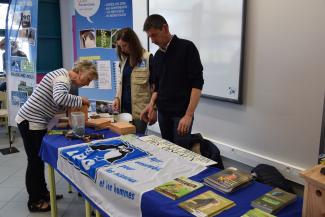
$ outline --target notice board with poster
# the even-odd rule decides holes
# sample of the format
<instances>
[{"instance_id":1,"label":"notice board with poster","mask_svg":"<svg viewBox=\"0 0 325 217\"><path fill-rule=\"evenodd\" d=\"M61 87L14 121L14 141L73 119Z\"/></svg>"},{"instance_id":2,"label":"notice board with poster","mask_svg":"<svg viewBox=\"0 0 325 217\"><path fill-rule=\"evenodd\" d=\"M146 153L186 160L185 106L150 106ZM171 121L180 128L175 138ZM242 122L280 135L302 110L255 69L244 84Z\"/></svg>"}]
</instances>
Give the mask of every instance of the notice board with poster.
<instances>
[{"instance_id":1,"label":"notice board with poster","mask_svg":"<svg viewBox=\"0 0 325 217\"><path fill-rule=\"evenodd\" d=\"M118 59L116 52L116 34L119 29L133 26L132 13L132 0L93 0L81 1L75 0L75 39L77 60L91 60L96 64L99 76L98 80L91 82L89 86L85 87L79 89L79 95L88 97L90 99L94 100L109 101L114 99L116 92L116 76L118 75L117 71L119 70Z\"/></svg>"},{"instance_id":2,"label":"notice board with poster","mask_svg":"<svg viewBox=\"0 0 325 217\"><path fill-rule=\"evenodd\" d=\"M38 0L12 0L8 9L6 27L6 51L5 55L6 61L5 70L7 77L8 114L10 126L16 126L15 117L20 107L27 101L28 97L32 94L33 90L36 85L36 69L37 47L37 28L38 6Z\"/></svg>"}]
</instances>

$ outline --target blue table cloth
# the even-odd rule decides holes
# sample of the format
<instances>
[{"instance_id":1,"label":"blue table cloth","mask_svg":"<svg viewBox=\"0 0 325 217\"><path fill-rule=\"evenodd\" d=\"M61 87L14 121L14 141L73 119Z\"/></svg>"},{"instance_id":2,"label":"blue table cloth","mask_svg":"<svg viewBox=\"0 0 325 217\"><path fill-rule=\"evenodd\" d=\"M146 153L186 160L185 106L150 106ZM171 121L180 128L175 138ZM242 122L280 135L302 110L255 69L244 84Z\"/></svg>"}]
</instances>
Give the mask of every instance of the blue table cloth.
<instances>
[{"instance_id":1,"label":"blue table cloth","mask_svg":"<svg viewBox=\"0 0 325 217\"><path fill-rule=\"evenodd\" d=\"M177 204L193 197L208 190L211 190L222 196L227 198L235 202L237 205L217 215L219 217L239 217L245 213L252 208L250 205L251 201L255 199L269 191L272 190L272 187L257 182L253 182L253 183L230 194L225 194L219 191L213 189L209 187L205 186L192 193L174 201L162 195L155 191L150 191L145 193L142 198L142 207L141 207L143 216L150 217L148 216L163 217L171 216L184 217L188 217L193 216L184 210L178 207L177 208ZM276 216L281 217L302 217L302 198L298 197L296 201L292 204L286 207L276 214ZM208 169L190 178L196 181L203 182L203 178L221 170L220 169L214 168L208 168Z\"/></svg>"},{"instance_id":2,"label":"blue table cloth","mask_svg":"<svg viewBox=\"0 0 325 217\"><path fill-rule=\"evenodd\" d=\"M235 202L236 206L219 214L218 217L239 217L252 208L250 205L251 201L254 200L272 189L272 187L257 182L253 182L252 184L228 195L206 186L196 191L177 200L172 200L152 190L143 194L141 206L142 214L145 217L168 217L172 216L183 217L190 217L192 215L177 206L181 202L193 197L208 190L212 190L218 194L227 198ZM48 135L44 137L40 153L42 159L56 169L58 157L58 148L76 144L82 143L84 141L77 139L70 140L61 135ZM283 217L298 217L302 216L302 198L298 197L294 203L286 207L279 212L276 216ZM217 172L221 169L213 168L209 168L204 171L190 178L200 182L202 182L205 177ZM97 131L90 129L86 129L86 133L100 133L104 134L105 138L110 138L120 136L108 130L101 130ZM63 175L67 181L75 187L91 204L94 207L104 216L108 216L91 201L83 194L82 189L78 189L69 179Z\"/></svg>"}]
</instances>

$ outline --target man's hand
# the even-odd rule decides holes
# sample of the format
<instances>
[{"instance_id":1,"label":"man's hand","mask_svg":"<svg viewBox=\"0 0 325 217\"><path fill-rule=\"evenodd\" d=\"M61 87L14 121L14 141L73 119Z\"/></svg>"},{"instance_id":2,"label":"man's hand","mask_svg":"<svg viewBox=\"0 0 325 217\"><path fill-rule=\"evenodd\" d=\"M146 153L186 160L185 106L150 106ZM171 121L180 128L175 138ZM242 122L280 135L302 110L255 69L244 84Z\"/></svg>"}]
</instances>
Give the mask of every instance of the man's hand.
<instances>
[{"instance_id":1,"label":"man's hand","mask_svg":"<svg viewBox=\"0 0 325 217\"><path fill-rule=\"evenodd\" d=\"M149 121L149 115L148 117L149 112L150 108L151 110L150 105L149 103L141 113L140 116L140 120L142 120L146 123L150 122Z\"/></svg>"},{"instance_id":2,"label":"man's hand","mask_svg":"<svg viewBox=\"0 0 325 217\"><path fill-rule=\"evenodd\" d=\"M190 127L192 123L193 117L188 115L184 115L186 116L183 116L179 122L177 130L177 133L182 136L186 135L189 131Z\"/></svg>"},{"instance_id":3,"label":"man's hand","mask_svg":"<svg viewBox=\"0 0 325 217\"><path fill-rule=\"evenodd\" d=\"M82 105L85 105L89 107L90 105L90 103L87 97L82 96Z\"/></svg>"},{"instance_id":4,"label":"man's hand","mask_svg":"<svg viewBox=\"0 0 325 217\"><path fill-rule=\"evenodd\" d=\"M152 125L156 123L157 121L157 111L154 109L153 108L152 112L149 113L149 125Z\"/></svg>"},{"instance_id":5,"label":"man's hand","mask_svg":"<svg viewBox=\"0 0 325 217\"><path fill-rule=\"evenodd\" d=\"M178 134L182 136L187 134L189 132L193 119L193 115L196 108L199 102L201 94L201 89L193 88L192 87L190 101L186 112L179 122L179 124L177 130Z\"/></svg>"},{"instance_id":6,"label":"man's hand","mask_svg":"<svg viewBox=\"0 0 325 217\"><path fill-rule=\"evenodd\" d=\"M119 111L120 107L120 102L119 98L116 97L113 102L112 107L113 105L113 110L115 111Z\"/></svg>"},{"instance_id":7,"label":"man's hand","mask_svg":"<svg viewBox=\"0 0 325 217\"><path fill-rule=\"evenodd\" d=\"M148 104L145 109L141 112L140 116L141 117L139 118L145 122L150 125L154 124L157 120L157 111L155 110L153 105L152 104Z\"/></svg>"}]
</instances>

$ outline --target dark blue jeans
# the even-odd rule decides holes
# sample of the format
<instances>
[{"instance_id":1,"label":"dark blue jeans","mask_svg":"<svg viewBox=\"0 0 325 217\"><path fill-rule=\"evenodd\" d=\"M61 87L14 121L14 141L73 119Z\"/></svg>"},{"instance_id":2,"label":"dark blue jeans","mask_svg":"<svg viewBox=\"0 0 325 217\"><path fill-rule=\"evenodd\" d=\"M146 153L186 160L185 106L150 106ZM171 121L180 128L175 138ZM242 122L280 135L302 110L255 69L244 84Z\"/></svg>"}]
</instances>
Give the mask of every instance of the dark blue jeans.
<instances>
[{"instance_id":1,"label":"dark blue jeans","mask_svg":"<svg viewBox=\"0 0 325 217\"><path fill-rule=\"evenodd\" d=\"M193 119L189 130L186 135L182 136L177 133L177 130L179 122L182 117L175 117L163 114L164 113L158 112L158 121L161 133L162 138L167 140L180 146L189 149L191 144L191 132L194 119L193 117Z\"/></svg>"}]
</instances>

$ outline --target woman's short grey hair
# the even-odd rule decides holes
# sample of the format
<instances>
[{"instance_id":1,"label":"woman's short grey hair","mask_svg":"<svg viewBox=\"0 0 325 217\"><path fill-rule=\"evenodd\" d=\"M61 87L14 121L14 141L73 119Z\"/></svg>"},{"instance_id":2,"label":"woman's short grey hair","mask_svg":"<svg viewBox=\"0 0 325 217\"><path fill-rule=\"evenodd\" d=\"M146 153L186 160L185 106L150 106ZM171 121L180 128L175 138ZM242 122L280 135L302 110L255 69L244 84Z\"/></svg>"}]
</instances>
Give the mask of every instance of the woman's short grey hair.
<instances>
[{"instance_id":1,"label":"woman's short grey hair","mask_svg":"<svg viewBox=\"0 0 325 217\"><path fill-rule=\"evenodd\" d=\"M77 73L87 73L92 76L96 78L94 79L98 79L98 74L96 65L91 61L87 60L84 60L76 62L74 68L72 70Z\"/></svg>"}]
</instances>

